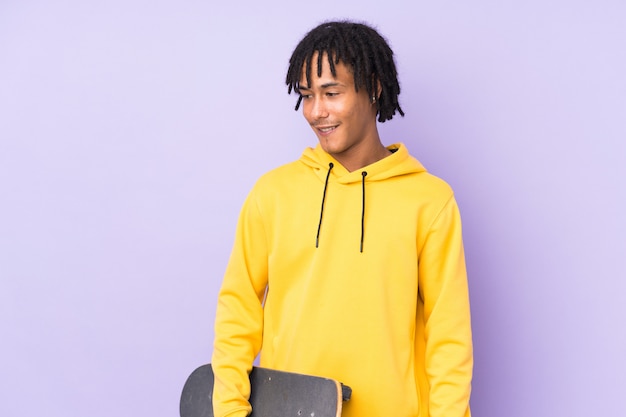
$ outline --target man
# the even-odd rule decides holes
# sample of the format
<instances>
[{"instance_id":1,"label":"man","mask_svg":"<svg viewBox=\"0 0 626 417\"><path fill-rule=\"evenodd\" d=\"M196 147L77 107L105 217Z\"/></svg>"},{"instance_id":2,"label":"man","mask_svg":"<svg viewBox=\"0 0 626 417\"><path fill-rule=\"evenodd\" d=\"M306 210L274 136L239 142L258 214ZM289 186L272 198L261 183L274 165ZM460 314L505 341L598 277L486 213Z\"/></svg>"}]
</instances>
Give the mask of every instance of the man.
<instances>
[{"instance_id":1,"label":"man","mask_svg":"<svg viewBox=\"0 0 626 417\"><path fill-rule=\"evenodd\" d=\"M344 405L344 417L468 417L472 362L470 315L459 211L451 189L445 182L429 174L401 143L384 147L377 131L376 117L381 123L392 118L396 111L403 115L397 99L400 91L392 50L377 32L366 25L349 22L327 22L310 31L292 53L286 81L289 90L299 94L296 110L302 105L303 115L317 136L319 145L306 149L300 159L263 175L249 194L240 215L235 242L218 299L212 364L215 372L214 407L215 416L245 416L250 413L248 372L260 351L260 366L333 378L352 386L352 399Z\"/></svg>"}]
</instances>

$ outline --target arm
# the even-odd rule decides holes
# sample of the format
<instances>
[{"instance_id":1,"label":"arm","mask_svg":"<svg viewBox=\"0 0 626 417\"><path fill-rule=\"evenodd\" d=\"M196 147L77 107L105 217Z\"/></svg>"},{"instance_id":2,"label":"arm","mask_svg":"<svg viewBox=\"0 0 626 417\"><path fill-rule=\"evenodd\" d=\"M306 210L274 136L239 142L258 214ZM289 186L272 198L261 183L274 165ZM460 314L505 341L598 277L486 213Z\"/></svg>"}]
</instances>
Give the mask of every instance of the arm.
<instances>
[{"instance_id":1,"label":"arm","mask_svg":"<svg viewBox=\"0 0 626 417\"><path fill-rule=\"evenodd\" d=\"M249 375L255 357L261 349L263 326L263 310L262 303L267 283L267 244L265 232L253 193L251 193L244 204L238 222L234 245L219 294L216 314L214 347L212 359L212 365L215 377L213 400L214 415L218 417L233 416L247 416L252 410L248 401L250 393Z\"/></svg>"},{"instance_id":2,"label":"arm","mask_svg":"<svg viewBox=\"0 0 626 417\"><path fill-rule=\"evenodd\" d=\"M426 374L429 386L429 417L470 417L469 402L471 386L473 359L469 299L459 211L455 199L451 197L433 221L419 256L419 285L424 311L424 330L425 338L424 357Z\"/></svg>"}]
</instances>

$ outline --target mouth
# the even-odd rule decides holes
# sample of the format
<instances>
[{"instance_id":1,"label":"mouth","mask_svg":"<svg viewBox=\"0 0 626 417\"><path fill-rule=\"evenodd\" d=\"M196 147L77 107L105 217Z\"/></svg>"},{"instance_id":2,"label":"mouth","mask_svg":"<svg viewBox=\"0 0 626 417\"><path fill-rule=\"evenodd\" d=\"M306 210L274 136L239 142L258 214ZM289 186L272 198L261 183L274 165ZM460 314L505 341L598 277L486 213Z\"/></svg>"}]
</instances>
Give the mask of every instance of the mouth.
<instances>
[{"instance_id":1,"label":"mouth","mask_svg":"<svg viewBox=\"0 0 626 417\"><path fill-rule=\"evenodd\" d=\"M329 125L325 126L314 126L315 129L322 135L327 135L333 132L338 126L339 125L334 125L330 126Z\"/></svg>"}]
</instances>

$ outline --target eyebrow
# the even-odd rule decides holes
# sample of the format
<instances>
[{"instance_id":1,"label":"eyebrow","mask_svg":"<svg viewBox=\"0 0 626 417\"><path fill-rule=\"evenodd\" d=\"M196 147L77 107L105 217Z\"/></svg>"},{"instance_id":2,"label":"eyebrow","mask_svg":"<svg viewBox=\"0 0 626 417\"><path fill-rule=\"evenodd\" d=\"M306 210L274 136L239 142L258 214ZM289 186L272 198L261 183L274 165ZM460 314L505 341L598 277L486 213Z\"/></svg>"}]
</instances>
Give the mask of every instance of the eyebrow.
<instances>
[{"instance_id":1,"label":"eyebrow","mask_svg":"<svg viewBox=\"0 0 626 417\"><path fill-rule=\"evenodd\" d=\"M333 87L342 86L344 85L338 82L330 82L321 85L320 88L323 89ZM309 87L300 85L299 87L298 85L298 90L309 90L310 92L311 88Z\"/></svg>"}]
</instances>

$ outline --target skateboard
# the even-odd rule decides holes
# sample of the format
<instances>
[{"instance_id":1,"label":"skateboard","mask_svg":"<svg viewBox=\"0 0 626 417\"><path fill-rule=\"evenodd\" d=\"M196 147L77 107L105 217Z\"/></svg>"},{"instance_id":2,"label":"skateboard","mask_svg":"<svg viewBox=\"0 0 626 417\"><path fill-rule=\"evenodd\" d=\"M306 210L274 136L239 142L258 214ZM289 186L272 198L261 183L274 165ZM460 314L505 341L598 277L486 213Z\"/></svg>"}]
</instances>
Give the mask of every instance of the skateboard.
<instances>
[{"instance_id":1,"label":"skateboard","mask_svg":"<svg viewBox=\"0 0 626 417\"><path fill-rule=\"evenodd\" d=\"M351 388L332 379L280 371L254 366L250 374L251 392L249 401L252 407L251 417L340 417L343 401L349 401L351 394ZM214 377L211 365L207 364L199 367L190 374L183 388L180 404L180 417L213 417L212 397Z\"/></svg>"}]
</instances>

